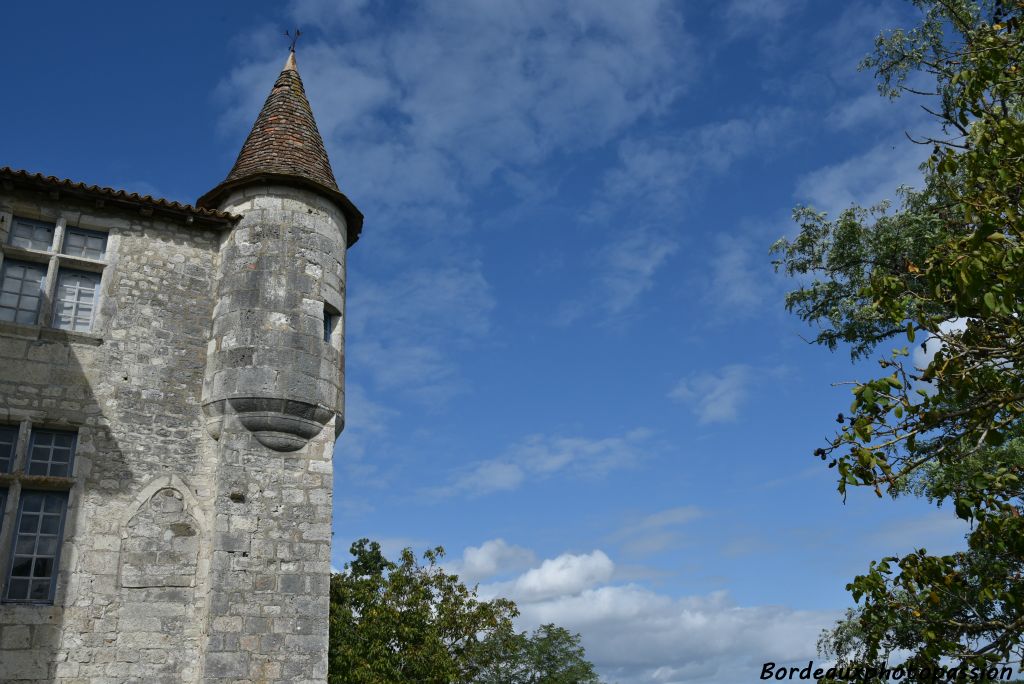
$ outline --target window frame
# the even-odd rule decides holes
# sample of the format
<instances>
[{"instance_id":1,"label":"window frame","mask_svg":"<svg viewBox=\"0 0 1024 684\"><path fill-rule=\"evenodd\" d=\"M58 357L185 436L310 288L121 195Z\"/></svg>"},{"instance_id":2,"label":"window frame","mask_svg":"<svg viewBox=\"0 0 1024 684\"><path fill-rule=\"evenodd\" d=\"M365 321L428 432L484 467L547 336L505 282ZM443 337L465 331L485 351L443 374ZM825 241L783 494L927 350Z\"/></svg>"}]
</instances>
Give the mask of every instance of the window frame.
<instances>
[{"instance_id":1,"label":"window frame","mask_svg":"<svg viewBox=\"0 0 1024 684\"><path fill-rule=\"evenodd\" d=\"M65 216L49 214L37 216L34 211L19 211L16 206L14 210L0 211L0 217L7 219L7 236L0 243L0 275L5 272L5 266L8 261L31 263L43 269L44 273L41 290L40 304L33 323L1 320L0 326L28 326L33 328L58 330L67 335L83 335L94 338L101 336L106 322L102 311L103 292L109 266L112 233L104 228L69 226ZM88 330L73 330L73 320L70 327L61 327L58 307L59 295L58 288L61 272L74 271L97 274L98 280L94 293L90 323ZM55 226L52 241L48 249L32 248L11 244L14 224L19 221L50 224ZM89 237L104 236L104 250L101 258L66 253L68 236L79 232ZM1 235L4 222L0 222ZM15 320L19 310L15 309Z\"/></svg>"},{"instance_id":2,"label":"window frame","mask_svg":"<svg viewBox=\"0 0 1024 684\"><path fill-rule=\"evenodd\" d=\"M31 323L26 323L18 320L18 315L22 312L26 312L30 310L21 308L21 302L27 296L22 290L23 285L19 287L17 294L17 302L13 308L14 314L14 319L10 321L2 321L19 325L38 325L45 301L46 285L48 273L47 266L36 262L17 259L5 259L0 266L0 296L6 292L2 290L2 286L7 280L10 267L18 267L28 270L38 271L40 275L38 294L34 297L38 301L34 312L35 320ZM19 278L18 281L23 284L28 282L28 278ZM12 308L4 306L5 310Z\"/></svg>"},{"instance_id":3,"label":"window frame","mask_svg":"<svg viewBox=\"0 0 1024 684\"><path fill-rule=\"evenodd\" d=\"M24 216L12 215L11 224L6 243L14 248L48 252L53 250L58 231L58 225L57 221L51 222L46 220L29 218ZM44 226L50 228L50 239L48 247L40 247L32 245L30 240L30 246L24 246L15 244L15 225L20 221L39 227Z\"/></svg>"},{"instance_id":4,"label":"window frame","mask_svg":"<svg viewBox=\"0 0 1024 684\"><path fill-rule=\"evenodd\" d=\"M94 261L102 261L106 258L109 241L109 233L96 230L83 228L76 226L66 226L63 237L60 252L61 254L72 258L83 259L88 259ZM67 251L68 245L68 237L75 233L80 234L87 239L91 237L93 238L102 237L103 241L103 249L99 257L95 257L84 254L73 254ZM87 243L85 249L88 250Z\"/></svg>"},{"instance_id":5,"label":"window frame","mask_svg":"<svg viewBox=\"0 0 1024 684\"><path fill-rule=\"evenodd\" d=\"M8 456L3 458L8 463L6 468L0 467L0 474L8 474L13 472L16 460L20 428L16 425L2 424L0 427L0 434L7 432L13 433L13 440L10 446L10 452Z\"/></svg>"},{"instance_id":6,"label":"window frame","mask_svg":"<svg viewBox=\"0 0 1024 684\"><path fill-rule=\"evenodd\" d=\"M57 329L72 332L91 332L96 319L97 307L102 279L102 274L68 267L59 267L57 271L52 312L51 326ZM71 301L70 327L64 327L61 319L65 316L62 306L65 302L63 296L66 286L62 285L62 277L84 276L96 277L92 291L87 327L84 331L76 328L79 317L79 308L82 303L76 296L86 290L75 285L76 298Z\"/></svg>"},{"instance_id":7,"label":"window frame","mask_svg":"<svg viewBox=\"0 0 1024 684\"><path fill-rule=\"evenodd\" d=\"M55 598L60 569L60 560L64 544L64 537L70 496L68 491L55 490L23 489L19 492L16 515L12 516L15 520L8 553L7 568L4 575L3 596L0 604L19 604L52 605ZM30 565L30 573L37 558L52 557L52 565L49 577L49 587L46 599L31 599L32 582L42 578L36 578L30 574L28 577L30 597L26 598L10 598L15 561L19 556L16 551L24 510L24 505L27 495L42 495L44 499L43 507L39 515L53 515L45 512L45 498L50 495L60 497L61 507L56 534L56 548L53 556L39 556L34 553L28 556L31 560ZM42 533L37 529L34 535L37 547ZM20 554L23 558L26 554Z\"/></svg>"},{"instance_id":8,"label":"window frame","mask_svg":"<svg viewBox=\"0 0 1024 684\"><path fill-rule=\"evenodd\" d=\"M16 425L18 431L12 467L9 472L0 473L0 497L7 501L0 501L0 517L0 605L53 605L61 588L61 561L67 541L65 535L68 517L77 504L76 486L78 482L75 471L79 460L77 453L81 428L76 426L56 425L45 422L35 424L27 418ZM57 495L63 498L56 538L57 545L50 577L49 593L46 599L9 599L18 538L26 494ZM42 432L71 434L71 451L69 455L67 476L29 474L30 454L35 435ZM30 573L34 568L34 553ZM16 427L9 422L5 427Z\"/></svg>"}]
</instances>

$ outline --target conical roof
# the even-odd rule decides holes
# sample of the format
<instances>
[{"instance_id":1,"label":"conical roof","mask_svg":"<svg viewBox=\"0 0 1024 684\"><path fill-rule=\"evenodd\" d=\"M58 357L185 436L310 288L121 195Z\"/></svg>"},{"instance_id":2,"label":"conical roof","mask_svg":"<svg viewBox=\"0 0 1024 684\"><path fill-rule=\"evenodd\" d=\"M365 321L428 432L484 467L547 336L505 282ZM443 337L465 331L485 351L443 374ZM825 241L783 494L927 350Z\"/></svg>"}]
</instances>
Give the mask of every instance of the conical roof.
<instances>
[{"instance_id":1,"label":"conical roof","mask_svg":"<svg viewBox=\"0 0 1024 684\"><path fill-rule=\"evenodd\" d=\"M271 181L302 186L328 196L340 205L349 225L349 244L354 243L361 231L362 215L348 199L340 192L297 69L294 52L290 52L287 60L260 112L230 172L224 181L197 201L197 205L203 207L214 206L229 190L245 184Z\"/></svg>"}]
</instances>

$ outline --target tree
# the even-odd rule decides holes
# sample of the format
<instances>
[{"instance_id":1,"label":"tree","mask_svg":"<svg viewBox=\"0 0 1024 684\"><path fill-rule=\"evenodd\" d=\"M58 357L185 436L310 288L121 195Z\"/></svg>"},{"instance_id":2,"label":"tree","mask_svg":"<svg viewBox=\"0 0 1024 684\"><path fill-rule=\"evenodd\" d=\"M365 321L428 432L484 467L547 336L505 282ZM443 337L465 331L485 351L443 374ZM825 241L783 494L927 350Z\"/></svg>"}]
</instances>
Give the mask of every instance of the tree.
<instances>
[{"instance_id":1,"label":"tree","mask_svg":"<svg viewBox=\"0 0 1024 684\"><path fill-rule=\"evenodd\" d=\"M794 211L801 233L773 245L777 268L805 282L787 296L787 308L820 328L816 341L831 348L848 343L855 359L872 356L883 342L927 343L935 355L916 367L906 344L880 357L880 376L852 383L853 400L849 416L839 415L840 431L814 454L837 470L841 495L852 487L869 487L879 495L920 494L940 505L950 501L957 516L973 523L966 551L946 556L929 555L926 550L874 562L848 586L858 606L839 627L823 635L822 650L847 664L876 665L897 649L909 651L908 667L936 668L948 659L974 668L1012 657L1023 659L1024 613L1024 488L1024 208L1024 0L912 0L922 15L918 27L884 33L862 66L875 70L883 95L919 97L940 126L941 134L915 141L931 147L922 191L900 190L899 207L850 208L834 220L803 206Z\"/></svg>"},{"instance_id":2,"label":"tree","mask_svg":"<svg viewBox=\"0 0 1024 684\"><path fill-rule=\"evenodd\" d=\"M586 660L584 648L580 645L580 636L553 624L544 624L529 635L525 632L517 633L506 627L495 630L481 644L480 670L473 682L477 684L599 684L600 680L590 662Z\"/></svg>"},{"instance_id":3,"label":"tree","mask_svg":"<svg viewBox=\"0 0 1024 684\"><path fill-rule=\"evenodd\" d=\"M482 684L584 684L599 682L579 642L580 637L553 625L544 625L531 635L514 632L512 619L519 614L515 604L508 599L478 600L475 588L467 588L456 575L446 573L438 564L445 554L441 546L423 553L424 564L419 562L409 548L403 550L397 563L385 558L378 543L361 538L351 546L352 561L331 578L329 681L333 684L391 684L398 682L437 684L478 682Z\"/></svg>"}]
</instances>

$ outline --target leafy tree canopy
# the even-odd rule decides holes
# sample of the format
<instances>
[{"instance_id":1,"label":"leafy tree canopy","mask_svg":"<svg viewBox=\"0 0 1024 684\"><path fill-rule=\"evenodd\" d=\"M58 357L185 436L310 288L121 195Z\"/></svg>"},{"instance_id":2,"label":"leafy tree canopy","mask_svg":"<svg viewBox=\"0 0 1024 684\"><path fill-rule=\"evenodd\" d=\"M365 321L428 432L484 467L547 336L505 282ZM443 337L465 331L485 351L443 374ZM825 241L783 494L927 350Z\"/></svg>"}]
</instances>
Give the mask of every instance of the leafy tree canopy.
<instances>
[{"instance_id":1,"label":"leafy tree canopy","mask_svg":"<svg viewBox=\"0 0 1024 684\"><path fill-rule=\"evenodd\" d=\"M542 626L531 634L515 632L512 621L519 613L514 603L508 599L478 600L475 588L467 588L456 575L446 573L438 564L445 554L441 546L425 552L421 564L409 548L403 550L397 563L385 558L378 543L363 538L351 546L352 559L331 581L329 680L332 684L390 684L401 682L428 684L467 683L492 684L599 684L599 680L580 643L580 637L552 624Z\"/></svg>"},{"instance_id":2,"label":"leafy tree canopy","mask_svg":"<svg viewBox=\"0 0 1024 684\"><path fill-rule=\"evenodd\" d=\"M848 586L859 605L846 621L824 636L822 649L845 663L876 664L898 649L911 653L908 666L933 667L950 660L973 666L1024 656L1024 520L1022 506L1024 466L1024 123L1024 0L912 0L922 19L914 29L884 32L862 66L875 70L883 96L915 96L935 118L941 134L916 141L930 146L923 190L900 189L898 207L850 208L834 219L804 206L794 211L800 235L774 244L777 267L802 283L787 298L788 309L819 328L816 341L833 349L847 343L855 359L881 352L879 376L852 384L853 399L849 414L837 417L842 428L815 454L837 471L840 494L852 487L868 487L881 495L920 494L940 504L950 502L957 516L973 523L966 551L946 556L929 555L925 549L875 562ZM915 366L912 345L926 343L934 356ZM897 345L890 353L879 347L886 341Z\"/></svg>"}]
</instances>

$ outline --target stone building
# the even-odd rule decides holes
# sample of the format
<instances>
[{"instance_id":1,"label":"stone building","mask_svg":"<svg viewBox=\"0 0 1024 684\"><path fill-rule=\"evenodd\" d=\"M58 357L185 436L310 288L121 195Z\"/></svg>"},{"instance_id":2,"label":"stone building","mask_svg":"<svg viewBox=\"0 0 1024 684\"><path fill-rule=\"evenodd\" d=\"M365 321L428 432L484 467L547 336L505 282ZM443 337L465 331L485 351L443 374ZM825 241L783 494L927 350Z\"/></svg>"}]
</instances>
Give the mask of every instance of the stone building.
<instances>
[{"instance_id":1,"label":"stone building","mask_svg":"<svg viewBox=\"0 0 1024 684\"><path fill-rule=\"evenodd\" d=\"M5 168L0 175L0 682L188 682L209 681L296 682L325 680L331 536L332 447L344 424L343 357L346 249L359 237L363 216L338 188L291 53L229 175L193 206Z\"/></svg>"}]
</instances>

